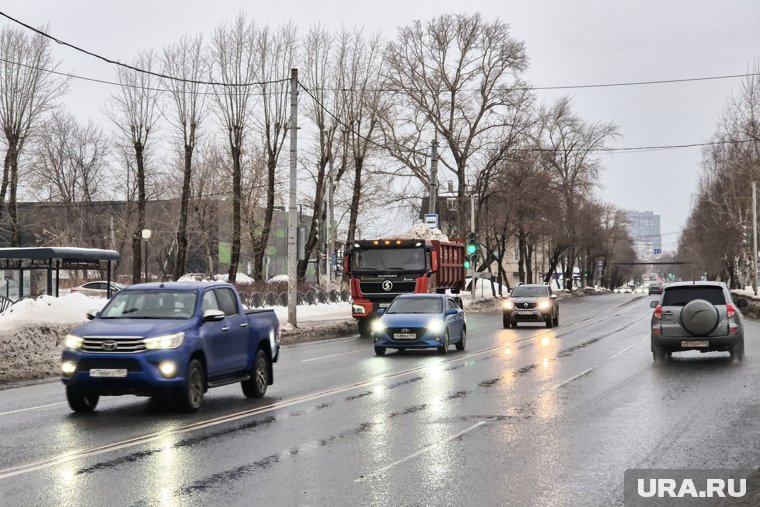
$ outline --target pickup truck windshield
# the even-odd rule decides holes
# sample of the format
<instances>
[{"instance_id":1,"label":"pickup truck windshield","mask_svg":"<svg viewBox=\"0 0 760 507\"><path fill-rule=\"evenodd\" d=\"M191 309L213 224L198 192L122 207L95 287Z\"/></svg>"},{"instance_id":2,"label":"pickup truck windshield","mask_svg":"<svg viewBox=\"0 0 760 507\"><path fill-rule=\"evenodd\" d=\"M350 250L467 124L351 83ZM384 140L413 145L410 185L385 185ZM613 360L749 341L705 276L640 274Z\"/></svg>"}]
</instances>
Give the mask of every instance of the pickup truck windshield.
<instances>
[{"instance_id":1,"label":"pickup truck windshield","mask_svg":"<svg viewBox=\"0 0 760 507\"><path fill-rule=\"evenodd\" d=\"M417 248L382 248L366 250L355 250L351 257L351 270L359 272L364 271L370 272L381 271L425 271L426 267L425 262L424 248L421 247Z\"/></svg>"},{"instance_id":2,"label":"pickup truck windshield","mask_svg":"<svg viewBox=\"0 0 760 507\"><path fill-rule=\"evenodd\" d=\"M427 313L436 314L442 312L441 302L441 298L399 298L393 301L386 313L391 314L416 314Z\"/></svg>"},{"instance_id":3,"label":"pickup truck windshield","mask_svg":"<svg viewBox=\"0 0 760 507\"><path fill-rule=\"evenodd\" d=\"M128 290L122 291L115 295L101 313L99 318L113 319L189 319L193 316L197 297L195 292L186 291L154 290Z\"/></svg>"}]
</instances>

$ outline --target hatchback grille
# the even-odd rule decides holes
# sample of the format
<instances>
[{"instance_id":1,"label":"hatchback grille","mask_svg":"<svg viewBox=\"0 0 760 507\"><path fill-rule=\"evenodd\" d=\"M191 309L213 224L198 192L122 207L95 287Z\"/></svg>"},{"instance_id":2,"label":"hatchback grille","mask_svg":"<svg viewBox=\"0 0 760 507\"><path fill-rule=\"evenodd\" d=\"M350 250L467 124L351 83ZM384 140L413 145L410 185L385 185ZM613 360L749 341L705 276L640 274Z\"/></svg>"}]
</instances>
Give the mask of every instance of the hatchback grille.
<instances>
[{"instance_id":1,"label":"hatchback grille","mask_svg":"<svg viewBox=\"0 0 760 507\"><path fill-rule=\"evenodd\" d=\"M142 337L131 337L84 337L84 339L81 350L89 352L124 353L130 353L144 351L146 348Z\"/></svg>"}]
</instances>

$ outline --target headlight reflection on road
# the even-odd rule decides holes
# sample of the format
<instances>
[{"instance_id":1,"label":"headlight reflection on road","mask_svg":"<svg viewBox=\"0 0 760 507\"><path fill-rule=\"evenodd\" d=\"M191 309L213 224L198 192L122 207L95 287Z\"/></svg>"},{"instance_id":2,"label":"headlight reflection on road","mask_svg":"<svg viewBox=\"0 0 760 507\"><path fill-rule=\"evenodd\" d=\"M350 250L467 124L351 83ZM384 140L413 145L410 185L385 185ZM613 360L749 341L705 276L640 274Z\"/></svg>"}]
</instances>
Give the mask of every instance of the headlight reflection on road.
<instances>
[{"instance_id":1,"label":"headlight reflection on road","mask_svg":"<svg viewBox=\"0 0 760 507\"><path fill-rule=\"evenodd\" d=\"M551 343L551 339L547 336L544 336L541 340L541 345L545 347L549 345Z\"/></svg>"},{"instance_id":2,"label":"headlight reflection on road","mask_svg":"<svg viewBox=\"0 0 760 507\"><path fill-rule=\"evenodd\" d=\"M157 491L156 500L160 505L170 507L179 507L183 503L175 496L175 492L181 487L181 478L178 472L183 468L179 458L177 449L175 447L175 437L166 434L158 443L161 450L159 457L160 463L156 464L157 469L155 475L156 480L155 485Z\"/></svg>"}]
</instances>

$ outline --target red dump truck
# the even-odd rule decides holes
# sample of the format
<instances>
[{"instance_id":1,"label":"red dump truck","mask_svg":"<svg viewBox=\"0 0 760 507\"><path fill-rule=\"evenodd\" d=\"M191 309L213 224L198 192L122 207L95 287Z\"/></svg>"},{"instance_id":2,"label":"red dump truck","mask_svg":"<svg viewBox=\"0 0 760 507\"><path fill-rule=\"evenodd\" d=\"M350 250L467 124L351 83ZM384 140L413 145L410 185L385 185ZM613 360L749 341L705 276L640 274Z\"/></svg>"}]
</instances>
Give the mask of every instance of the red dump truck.
<instances>
[{"instance_id":1,"label":"red dump truck","mask_svg":"<svg viewBox=\"0 0 760 507\"><path fill-rule=\"evenodd\" d=\"M363 337L370 333L370 324L379 308L386 308L397 295L412 293L444 293L448 290L453 294L457 294L465 287L465 274L464 261L465 251L463 242L455 240L451 242L417 239L378 239L357 241L347 250L344 262L345 273L349 276L352 301L352 315L358 322L359 332Z\"/></svg>"}]
</instances>

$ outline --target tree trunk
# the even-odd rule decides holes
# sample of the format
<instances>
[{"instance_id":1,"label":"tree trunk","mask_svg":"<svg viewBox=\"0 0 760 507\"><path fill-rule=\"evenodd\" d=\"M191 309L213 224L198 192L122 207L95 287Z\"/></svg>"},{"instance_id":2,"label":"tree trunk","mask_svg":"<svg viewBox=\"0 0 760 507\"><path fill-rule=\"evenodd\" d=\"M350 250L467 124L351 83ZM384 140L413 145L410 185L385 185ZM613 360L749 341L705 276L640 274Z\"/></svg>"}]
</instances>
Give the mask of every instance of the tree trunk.
<instances>
[{"instance_id":1,"label":"tree trunk","mask_svg":"<svg viewBox=\"0 0 760 507\"><path fill-rule=\"evenodd\" d=\"M318 226L322 217L325 198L325 168L327 163L326 159L321 161L317 177L315 198L314 202L313 213L305 247L305 259L298 262L297 274L299 281L304 281L309 260L319 240L326 239L318 237ZM323 263L317 262L317 268ZM327 233L328 228L324 227L325 233Z\"/></svg>"},{"instance_id":2,"label":"tree trunk","mask_svg":"<svg viewBox=\"0 0 760 507\"><path fill-rule=\"evenodd\" d=\"M526 239L525 244L526 273L527 283L532 284L534 280L533 277L533 261L534 245Z\"/></svg>"},{"instance_id":3,"label":"tree trunk","mask_svg":"<svg viewBox=\"0 0 760 507\"><path fill-rule=\"evenodd\" d=\"M520 283L525 283L525 271L524 267L525 259L525 242L521 231L518 235L518 278Z\"/></svg>"},{"instance_id":4,"label":"tree trunk","mask_svg":"<svg viewBox=\"0 0 760 507\"><path fill-rule=\"evenodd\" d=\"M347 238L347 244L351 244L355 240L357 223L359 210L359 203L361 195L362 185L362 177L363 159L355 159L355 174L352 199L350 209L350 214Z\"/></svg>"},{"instance_id":5,"label":"tree trunk","mask_svg":"<svg viewBox=\"0 0 760 507\"><path fill-rule=\"evenodd\" d=\"M236 131L235 140L231 146L233 162L233 228L230 264L228 274L228 283L235 283L237 278L238 266L240 260L241 238L241 195L242 191L241 174L241 148L240 137Z\"/></svg>"},{"instance_id":6,"label":"tree trunk","mask_svg":"<svg viewBox=\"0 0 760 507\"><path fill-rule=\"evenodd\" d=\"M11 240L11 247L17 247L21 246L20 225L18 221L17 198L18 176L18 161L19 153L18 144L14 144L12 147L9 145L8 153L10 158L9 163L9 168L10 178L9 184L10 188L8 204L8 212L12 235Z\"/></svg>"},{"instance_id":7,"label":"tree trunk","mask_svg":"<svg viewBox=\"0 0 760 507\"><path fill-rule=\"evenodd\" d=\"M174 277L175 281L185 273L186 267L188 245L187 230L188 212L191 189L193 144L185 144L184 161L183 184L182 190L179 227L177 233L177 249L178 247Z\"/></svg>"},{"instance_id":8,"label":"tree trunk","mask_svg":"<svg viewBox=\"0 0 760 507\"><path fill-rule=\"evenodd\" d=\"M275 173L277 162L276 158L271 153L267 160L267 201L264 220L260 237L254 252L254 275L256 279L262 280L264 276L263 267L264 259L271 229L275 196Z\"/></svg>"},{"instance_id":9,"label":"tree trunk","mask_svg":"<svg viewBox=\"0 0 760 507\"><path fill-rule=\"evenodd\" d=\"M135 142L134 146L137 169L138 199L138 219L136 228L133 234L132 247L133 260L132 271L132 275L133 283L140 283L141 279L142 265L142 231L145 227L146 199L144 161L144 148L141 142ZM148 278L146 271L146 282Z\"/></svg>"},{"instance_id":10,"label":"tree trunk","mask_svg":"<svg viewBox=\"0 0 760 507\"><path fill-rule=\"evenodd\" d=\"M5 199L8 185L9 181L10 163L10 148L7 149L4 159L4 166L3 170L2 183L0 187L0 213L3 213L5 210Z\"/></svg>"},{"instance_id":11,"label":"tree trunk","mask_svg":"<svg viewBox=\"0 0 760 507\"><path fill-rule=\"evenodd\" d=\"M567 255L566 262L564 268L564 285L567 290L573 290L573 275L575 264L575 250L571 249L569 254Z\"/></svg>"}]
</instances>

